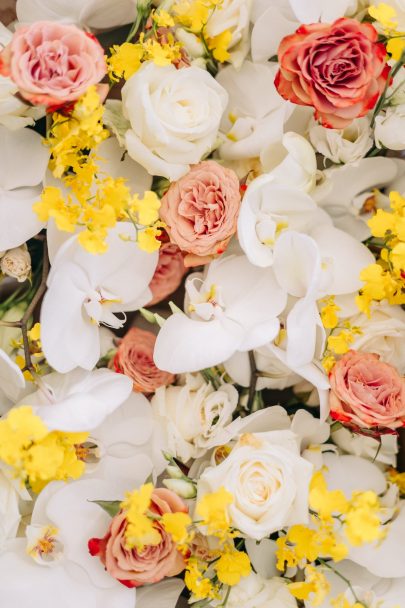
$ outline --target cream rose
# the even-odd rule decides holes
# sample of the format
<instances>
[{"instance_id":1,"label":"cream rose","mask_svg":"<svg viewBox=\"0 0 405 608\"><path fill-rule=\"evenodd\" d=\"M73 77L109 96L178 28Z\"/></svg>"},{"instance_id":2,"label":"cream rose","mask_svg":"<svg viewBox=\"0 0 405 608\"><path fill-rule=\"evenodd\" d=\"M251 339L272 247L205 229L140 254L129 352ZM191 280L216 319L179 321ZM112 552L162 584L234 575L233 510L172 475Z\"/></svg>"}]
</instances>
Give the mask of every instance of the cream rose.
<instances>
[{"instance_id":1,"label":"cream rose","mask_svg":"<svg viewBox=\"0 0 405 608\"><path fill-rule=\"evenodd\" d=\"M308 522L308 492L313 466L300 456L295 433L286 430L242 435L229 455L218 465L208 467L200 477L197 488L197 500L208 493L216 491L222 486L232 493L235 501L228 507L231 524L243 534L256 540L260 540L287 526Z\"/></svg>"},{"instance_id":2,"label":"cream rose","mask_svg":"<svg viewBox=\"0 0 405 608\"><path fill-rule=\"evenodd\" d=\"M131 124L131 128L126 132L125 139L129 155L143 166L150 174L163 176L173 181L177 180L188 172L191 164L195 164L211 151L216 141L220 122L228 100L228 95L221 85L206 71L196 67L189 67L178 70L172 65L160 67L149 61L129 79L122 90L123 108L124 114Z\"/></svg>"},{"instance_id":3,"label":"cream rose","mask_svg":"<svg viewBox=\"0 0 405 608\"><path fill-rule=\"evenodd\" d=\"M9 250L1 257L0 264L0 270L5 275L17 279L18 282L24 282L30 276L31 270L31 258L27 246L25 245Z\"/></svg>"},{"instance_id":4,"label":"cream rose","mask_svg":"<svg viewBox=\"0 0 405 608\"><path fill-rule=\"evenodd\" d=\"M184 462L202 456L213 443L215 439L232 421L232 415L238 403L238 392L232 384L224 384L216 391L211 384L205 383L200 376L192 376L188 375L185 386L172 386L158 388L151 402L157 424L162 428L165 435L166 450Z\"/></svg>"},{"instance_id":5,"label":"cream rose","mask_svg":"<svg viewBox=\"0 0 405 608\"><path fill-rule=\"evenodd\" d=\"M393 150L403 150L405 147L405 104L400 105L388 108L384 115L376 116L375 135L376 144L379 148L384 147Z\"/></svg>"},{"instance_id":6,"label":"cream rose","mask_svg":"<svg viewBox=\"0 0 405 608\"><path fill-rule=\"evenodd\" d=\"M243 577L238 584L232 587L226 604L227 608L239 608L242 606L245 608L296 608L298 604L288 589L285 581L281 578L274 577L267 580L258 574L252 573L247 577ZM219 601L212 604L212 606L217 606L221 605Z\"/></svg>"}]
</instances>

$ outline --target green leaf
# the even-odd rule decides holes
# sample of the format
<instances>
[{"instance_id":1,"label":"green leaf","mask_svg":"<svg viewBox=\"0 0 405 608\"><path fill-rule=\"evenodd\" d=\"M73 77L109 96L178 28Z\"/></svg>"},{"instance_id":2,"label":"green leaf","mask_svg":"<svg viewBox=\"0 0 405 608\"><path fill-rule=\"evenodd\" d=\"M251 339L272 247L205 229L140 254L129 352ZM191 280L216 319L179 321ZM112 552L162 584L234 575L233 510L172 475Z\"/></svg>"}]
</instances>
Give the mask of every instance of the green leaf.
<instances>
[{"instance_id":1,"label":"green leaf","mask_svg":"<svg viewBox=\"0 0 405 608\"><path fill-rule=\"evenodd\" d=\"M99 500L101 501L88 501L94 503L101 507L106 513L112 517L113 517L119 513L121 506L120 508L121 502L119 501L105 501Z\"/></svg>"}]
</instances>

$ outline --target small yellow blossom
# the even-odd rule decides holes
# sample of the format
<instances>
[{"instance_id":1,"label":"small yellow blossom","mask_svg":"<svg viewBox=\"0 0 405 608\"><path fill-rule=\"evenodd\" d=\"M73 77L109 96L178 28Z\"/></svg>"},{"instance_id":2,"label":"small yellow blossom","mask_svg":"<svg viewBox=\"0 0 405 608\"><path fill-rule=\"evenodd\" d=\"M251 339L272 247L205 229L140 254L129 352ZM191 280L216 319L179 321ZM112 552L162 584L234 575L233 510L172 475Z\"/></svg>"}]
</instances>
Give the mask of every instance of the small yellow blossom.
<instances>
[{"instance_id":1,"label":"small yellow blossom","mask_svg":"<svg viewBox=\"0 0 405 608\"><path fill-rule=\"evenodd\" d=\"M215 599L219 597L219 589L208 577L204 576L206 570L199 563L197 558L195 556L191 556L187 562L184 581L187 587L191 592L196 600L208 599Z\"/></svg>"},{"instance_id":2,"label":"small yellow blossom","mask_svg":"<svg viewBox=\"0 0 405 608\"><path fill-rule=\"evenodd\" d=\"M144 51L141 45L128 42L125 42L120 45L114 45L110 50L111 54L107 61L109 74L111 80L117 82L122 78L127 80L140 68L144 53Z\"/></svg>"},{"instance_id":3,"label":"small yellow blossom","mask_svg":"<svg viewBox=\"0 0 405 608\"><path fill-rule=\"evenodd\" d=\"M227 585L233 586L239 583L240 579L247 576L251 573L251 564L248 555L244 552L239 551L233 548L227 547L217 562L216 560L214 567L220 582Z\"/></svg>"},{"instance_id":4,"label":"small yellow blossom","mask_svg":"<svg viewBox=\"0 0 405 608\"><path fill-rule=\"evenodd\" d=\"M154 22L159 27L173 27L175 24L173 17L166 11L162 9L157 10L159 11L154 11L152 15L152 18Z\"/></svg>"},{"instance_id":5,"label":"small yellow blossom","mask_svg":"<svg viewBox=\"0 0 405 608\"><path fill-rule=\"evenodd\" d=\"M332 335L328 337L327 342L328 349L337 355L341 355L346 353L350 350L350 346L354 341L354 336L350 331L342 330L336 335Z\"/></svg>"},{"instance_id":6,"label":"small yellow blossom","mask_svg":"<svg viewBox=\"0 0 405 608\"><path fill-rule=\"evenodd\" d=\"M346 512L349 506L347 499L341 490L328 490L327 484L324 476L321 471L317 471L313 476L310 485L309 502L311 509L318 513L320 518L327 521L332 519L332 514L337 513L341 514Z\"/></svg>"},{"instance_id":7,"label":"small yellow blossom","mask_svg":"<svg viewBox=\"0 0 405 608\"><path fill-rule=\"evenodd\" d=\"M153 484L148 483L141 486L140 490L135 490L130 493L127 493L126 498L121 504L121 508L125 511L127 522L125 533L126 545L128 549L135 548L140 551L147 545L158 545L161 541L161 536L158 530L154 527L154 523L152 519L148 517L147 512L151 504L152 493L154 489Z\"/></svg>"},{"instance_id":8,"label":"small yellow blossom","mask_svg":"<svg viewBox=\"0 0 405 608\"><path fill-rule=\"evenodd\" d=\"M159 222L156 226L152 226L138 232L138 236L137 241L140 249L149 253L153 253L159 249L161 244L158 238L161 234L161 226Z\"/></svg>"},{"instance_id":9,"label":"small yellow blossom","mask_svg":"<svg viewBox=\"0 0 405 608\"><path fill-rule=\"evenodd\" d=\"M230 30L225 30L218 35L214 37L208 38L208 48L212 51L213 57L222 63L229 60L230 56L228 49L230 45L232 37L232 34Z\"/></svg>"},{"instance_id":10,"label":"small yellow blossom","mask_svg":"<svg viewBox=\"0 0 405 608\"><path fill-rule=\"evenodd\" d=\"M387 476L389 481L394 484L398 487L401 494L401 495L405 495L405 473L401 473L397 471L397 470L393 468L389 468L387 472Z\"/></svg>"},{"instance_id":11,"label":"small yellow blossom","mask_svg":"<svg viewBox=\"0 0 405 608\"><path fill-rule=\"evenodd\" d=\"M187 513L178 512L174 513L164 513L162 516L162 522L163 526L167 532L171 535L174 542L179 544L183 544L190 541L191 537L188 531L188 527L191 525L192 521L190 517Z\"/></svg>"},{"instance_id":12,"label":"small yellow blossom","mask_svg":"<svg viewBox=\"0 0 405 608\"><path fill-rule=\"evenodd\" d=\"M321 570L312 566L307 566L305 570L305 582L301 582L291 583L288 585L288 589L295 598L301 600L307 600L312 594L311 601L311 605L315 608L323 603L325 599L330 592L331 587L330 584Z\"/></svg>"},{"instance_id":13,"label":"small yellow blossom","mask_svg":"<svg viewBox=\"0 0 405 608\"><path fill-rule=\"evenodd\" d=\"M321 301L321 304L325 304L321 309L321 319L324 327L328 329L334 329L338 324L339 319L338 318L337 312L341 310L339 306L336 305L334 295Z\"/></svg>"},{"instance_id":14,"label":"small yellow blossom","mask_svg":"<svg viewBox=\"0 0 405 608\"><path fill-rule=\"evenodd\" d=\"M150 191L146 191L141 199L138 195L134 195L129 207L129 211L132 217L135 218L136 223L148 226L156 222L159 218L160 200L155 192Z\"/></svg>"},{"instance_id":15,"label":"small yellow blossom","mask_svg":"<svg viewBox=\"0 0 405 608\"><path fill-rule=\"evenodd\" d=\"M396 10L391 6L385 3L381 3L376 6L369 7L368 11L370 16L382 25L385 29L390 30L395 30L398 24Z\"/></svg>"},{"instance_id":16,"label":"small yellow blossom","mask_svg":"<svg viewBox=\"0 0 405 608\"><path fill-rule=\"evenodd\" d=\"M355 546L359 546L366 543L370 543L376 540L384 538L384 532L381 526L379 515L381 508L377 495L371 491L354 493L350 503L349 508L345 514L345 533L350 543Z\"/></svg>"},{"instance_id":17,"label":"small yellow blossom","mask_svg":"<svg viewBox=\"0 0 405 608\"><path fill-rule=\"evenodd\" d=\"M196 514L202 518L201 524L207 527L207 534L216 536L224 537L228 534L230 525L230 520L228 512L228 506L234 502L234 496L222 486L217 491L203 496L197 503L196 508Z\"/></svg>"}]
</instances>

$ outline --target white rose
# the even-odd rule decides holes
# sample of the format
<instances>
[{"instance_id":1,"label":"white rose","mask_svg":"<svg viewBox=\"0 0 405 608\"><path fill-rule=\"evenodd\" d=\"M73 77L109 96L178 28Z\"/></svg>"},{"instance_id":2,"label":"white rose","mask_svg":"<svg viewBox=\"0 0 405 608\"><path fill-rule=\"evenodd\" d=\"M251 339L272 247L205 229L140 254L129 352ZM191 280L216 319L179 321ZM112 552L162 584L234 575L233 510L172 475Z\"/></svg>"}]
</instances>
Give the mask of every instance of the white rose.
<instances>
[{"instance_id":1,"label":"white rose","mask_svg":"<svg viewBox=\"0 0 405 608\"><path fill-rule=\"evenodd\" d=\"M184 462L202 456L215 439L232 421L232 415L238 403L238 391L230 384L223 384L217 391L209 384L200 381L198 386L195 386L194 377L188 375L188 380L184 386L159 387L151 401L156 422L163 429L166 436L167 451Z\"/></svg>"},{"instance_id":2,"label":"white rose","mask_svg":"<svg viewBox=\"0 0 405 608\"><path fill-rule=\"evenodd\" d=\"M228 508L231 524L243 534L250 538L260 540L287 526L308 522L308 492L313 466L300 456L295 434L289 430L241 435L236 445L221 464L209 467L202 473L197 486L198 499L206 494L217 491L222 485L234 496L234 501Z\"/></svg>"},{"instance_id":3,"label":"white rose","mask_svg":"<svg viewBox=\"0 0 405 608\"><path fill-rule=\"evenodd\" d=\"M328 159L335 163L353 163L364 157L373 144L369 120L366 118L357 118L349 126L341 130L324 128L312 119L309 129L309 136L312 144L317 151Z\"/></svg>"},{"instance_id":4,"label":"white rose","mask_svg":"<svg viewBox=\"0 0 405 608\"><path fill-rule=\"evenodd\" d=\"M27 247L25 244L21 246L8 251L0 258L0 269L3 274L12 278L16 278L18 282L24 282L31 275L31 258Z\"/></svg>"},{"instance_id":5,"label":"white rose","mask_svg":"<svg viewBox=\"0 0 405 608\"><path fill-rule=\"evenodd\" d=\"M226 604L227 608L264 608L297 608L296 601L288 589L285 581L281 578L276 577L268 579L264 578L258 574L252 573L247 577L243 577L238 584L232 587ZM214 602L211 606L219 606L220 602Z\"/></svg>"},{"instance_id":6,"label":"white rose","mask_svg":"<svg viewBox=\"0 0 405 608\"><path fill-rule=\"evenodd\" d=\"M405 147L405 104L390 107L386 110L385 115L378 115L375 122L375 137L376 145L381 148L383 146L386 148L393 150L403 150Z\"/></svg>"},{"instance_id":7,"label":"white rose","mask_svg":"<svg viewBox=\"0 0 405 608\"><path fill-rule=\"evenodd\" d=\"M388 465L396 467L396 455L398 451L397 437L393 435L381 435L381 442L372 438L350 432L348 429L342 427L332 432L332 438L335 444L343 451L349 454L362 457Z\"/></svg>"},{"instance_id":8,"label":"white rose","mask_svg":"<svg viewBox=\"0 0 405 608\"><path fill-rule=\"evenodd\" d=\"M361 329L362 334L357 336L352 345L352 349L364 352L370 352L378 354L384 362L388 363L396 367L400 374L405 374L405 352L403 346L405 338L405 311L399 306L391 306L383 305L373 307L370 319L362 314L355 315L348 319L351 324Z\"/></svg>"},{"instance_id":9,"label":"white rose","mask_svg":"<svg viewBox=\"0 0 405 608\"><path fill-rule=\"evenodd\" d=\"M160 67L149 61L129 79L122 90L124 116L130 121L131 127L127 132L125 138L129 155L143 166L152 175L159 175L172 180L177 180L187 173L191 164L196 164L211 151L216 141L221 118L227 104L228 97L226 92L208 72L194 66L178 70L172 65Z\"/></svg>"}]
</instances>

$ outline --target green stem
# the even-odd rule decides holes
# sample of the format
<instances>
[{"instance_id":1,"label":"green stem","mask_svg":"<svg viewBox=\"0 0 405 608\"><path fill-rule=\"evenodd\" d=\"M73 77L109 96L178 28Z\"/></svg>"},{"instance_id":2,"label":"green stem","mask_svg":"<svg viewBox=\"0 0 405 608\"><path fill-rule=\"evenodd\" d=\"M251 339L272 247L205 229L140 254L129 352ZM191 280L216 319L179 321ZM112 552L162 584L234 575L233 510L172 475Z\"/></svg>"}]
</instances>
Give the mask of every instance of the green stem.
<instances>
[{"instance_id":1,"label":"green stem","mask_svg":"<svg viewBox=\"0 0 405 608\"><path fill-rule=\"evenodd\" d=\"M386 95L388 90L391 85L393 79L402 67L405 61L405 50L401 56L399 60L391 69L388 75L384 89L382 94L375 108L372 118L370 126L373 128L375 124L375 120L377 116L384 106L386 101Z\"/></svg>"},{"instance_id":2,"label":"green stem","mask_svg":"<svg viewBox=\"0 0 405 608\"><path fill-rule=\"evenodd\" d=\"M364 603L359 600L357 596L349 579L348 579L326 561L320 558L317 558L317 561L325 567L329 569L331 571L339 578L346 583L349 589L352 594L354 599L358 604L364 608L368 608L367 607Z\"/></svg>"}]
</instances>

